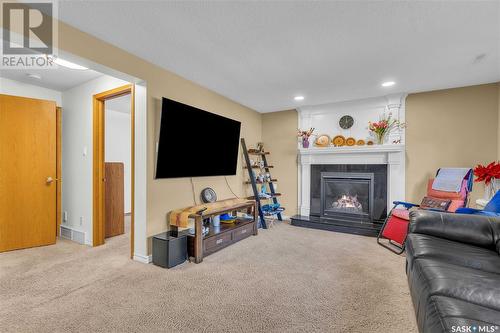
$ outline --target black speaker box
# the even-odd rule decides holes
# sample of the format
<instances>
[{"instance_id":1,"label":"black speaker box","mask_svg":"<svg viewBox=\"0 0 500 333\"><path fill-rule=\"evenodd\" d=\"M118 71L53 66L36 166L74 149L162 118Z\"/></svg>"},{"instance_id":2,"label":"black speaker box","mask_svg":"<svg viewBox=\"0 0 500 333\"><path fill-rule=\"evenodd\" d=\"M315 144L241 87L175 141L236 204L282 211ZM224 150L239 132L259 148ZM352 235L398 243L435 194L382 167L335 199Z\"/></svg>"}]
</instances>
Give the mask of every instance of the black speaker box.
<instances>
[{"instance_id":1,"label":"black speaker box","mask_svg":"<svg viewBox=\"0 0 500 333\"><path fill-rule=\"evenodd\" d=\"M154 264L166 268L171 268L180 264L186 261L188 257L187 248L187 234L183 233L167 232L153 236L153 240L152 258Z\"/></svg>"}]
</instances>

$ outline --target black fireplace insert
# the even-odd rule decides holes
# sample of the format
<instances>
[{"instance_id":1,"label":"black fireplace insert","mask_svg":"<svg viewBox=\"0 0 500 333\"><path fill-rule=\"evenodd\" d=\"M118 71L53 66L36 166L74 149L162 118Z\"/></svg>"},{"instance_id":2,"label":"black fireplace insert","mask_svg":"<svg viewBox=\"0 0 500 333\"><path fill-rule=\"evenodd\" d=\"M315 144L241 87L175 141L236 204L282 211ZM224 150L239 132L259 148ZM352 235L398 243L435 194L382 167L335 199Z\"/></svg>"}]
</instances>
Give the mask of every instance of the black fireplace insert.
<instances>
[{"instance_id":1,"label":"black fireplace insert","mask_svg":"<svg viewBox=\"0 0 500 333\"><path fill-rule=\"evenodd\" d=\"M334 164L332 165L311 165L310 210L310 216L296 215L291 218L292 225L352 233L376 236L383 222L387 216L388 169L386 164Z\"/></svg>"},{"instance_id":2,"label":"black fireplace insert","mask_svg":"<svg viewBox=\"0 0 500 333\"><path fill-rule=\"evenodd\" d=\"M353 183L351 190L366 190L368 180L370 183L371 189L367 199L367 194L358 197L358 200L369 200L368 206L372 211L367 211L365 206L365 212L372 222L383 222L387 215L387 165L383 164L350 164L342 165L311 165L311 172L310 210L310 216L323 217L329 217L324 215L321 205L322 201L322 175L332 174L337 173L345 176L342 183L338 178L339 184L332 189L337 189L342 185L349 182ZM362 176L360 177L353 177L349 178L348 174ZM373 178L367 176L372 174Z\"/></svg>"},{"instance_id":3,"label":"black fireplace insert","mask_svg":"<svg viewBox=\"0 0 500 333\"><path fill-rule=\"evenodd\" d=\"M374 173L336 172L321 172L321 201L320 203L321 217L326 218L345 220L348 221L353 220L361 222L372 222L373 218L374 178Z\"/></svg>"}]
</instances>

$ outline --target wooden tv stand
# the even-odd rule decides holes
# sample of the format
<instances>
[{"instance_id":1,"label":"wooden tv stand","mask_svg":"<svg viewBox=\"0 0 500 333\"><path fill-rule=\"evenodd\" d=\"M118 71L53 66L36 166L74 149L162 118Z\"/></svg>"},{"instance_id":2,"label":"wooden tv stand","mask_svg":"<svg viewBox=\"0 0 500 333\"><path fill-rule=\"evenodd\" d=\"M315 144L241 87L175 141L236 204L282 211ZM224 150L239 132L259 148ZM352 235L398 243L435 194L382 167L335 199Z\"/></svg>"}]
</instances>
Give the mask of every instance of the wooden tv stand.
<instances>
[{"instance_id":1,"label":"wooden tv stand","mask_svg":"<svg viewBox=\"0 0 500 333\"><path fill-rule=\"evenodd\" d=\"M258 226L257 224L258 218L255 201L249 201L226 207L219 210L212 211L206 214L192 214L188 217L195 219L195 235L188 236L188 250L189 256L194 258L194 262L198 263L202 262L204 257L220 250L251 235L257 235ZM237 219L236 223L228 224L220 223L220 227L217 228L212 225L209 226L209 233L202 236L202 228L203 220L212 217L228 213L235 216L237 211L244 211L249 214L253 215L253 219L249 220Z\"/></svg>"}]
</instances>

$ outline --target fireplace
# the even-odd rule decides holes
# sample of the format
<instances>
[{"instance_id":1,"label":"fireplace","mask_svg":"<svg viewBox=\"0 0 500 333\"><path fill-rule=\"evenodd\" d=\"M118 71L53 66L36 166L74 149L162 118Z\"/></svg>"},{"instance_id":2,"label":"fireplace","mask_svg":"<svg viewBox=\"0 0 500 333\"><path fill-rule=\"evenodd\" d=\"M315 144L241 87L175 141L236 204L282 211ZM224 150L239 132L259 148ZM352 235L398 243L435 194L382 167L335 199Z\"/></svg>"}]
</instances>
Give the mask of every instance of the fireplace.
<instances>
[{"instance_id":1,"label":"fireplace","mask_svg":"<svg viewBox=\"0 0 500 333\"><path fill-rule=\"evenodd\" d=\"M297 143L298 163L297 214L291 216L291 223L298 226L347 232L364 233L368 227L375 226L369 233L376 236L376 228L385 218L394 200L405 200L405 163L405 131L392 131L386 144L345 146L337 147L332 146L303 148L299 139ZM311 106L298 107L298 128L316 128L316 132L368 140L367 123L383 114L392 113L394 119L405 121L405 106L406 94L393 94L386 96ZM372 185L373 197L368 206L362 201L366 199L367 180L363 178L359 187L366 194L343 197L334 208L331 203L324 203L323 211L321 196L321 172L374 173ZM347 114L352 115L355 120L354 125L346 131L338 127L339 118ZM327 186L342 185L338 182ZM342 211L336 211L340 207Z\"/></svg>"},{"instance_id":2,"label":"fireplace","mask_svg":"<svg viewBox=\"0 0 500 333\"><path fill-rule=\"evenodd\" d=\"M374 173L321 172L321 183L320 196L321 204L320 209L322 218L343 220L347 221L372 222L372 207L374 199Z\"/></svg>"},{"instance_id":3,"label":"fireplace","mask_svg":"<svg viewBox=\"0 0 500 333\"><path fill-rule=\"evenodd\" d=\"M388 164L312 164L310 168L310 211L309 216L299 215L292 217L292 225L303 226L352 233L375 236L387 215L388 200Z\"/></svg>"}]
</instances>

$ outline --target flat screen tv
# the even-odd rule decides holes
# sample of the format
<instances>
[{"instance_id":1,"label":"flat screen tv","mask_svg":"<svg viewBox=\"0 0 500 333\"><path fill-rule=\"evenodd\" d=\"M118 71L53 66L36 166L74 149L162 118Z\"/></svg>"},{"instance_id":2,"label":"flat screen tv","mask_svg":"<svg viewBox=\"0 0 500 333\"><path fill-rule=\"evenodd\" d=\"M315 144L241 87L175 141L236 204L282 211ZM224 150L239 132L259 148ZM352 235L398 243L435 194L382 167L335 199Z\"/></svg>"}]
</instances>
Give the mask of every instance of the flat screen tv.
<instances>
[{"instance_id":1,"label":"flat screen tv","mask_svg":"<svg viewBox=\"0 0 500 333\"><path fill-rule=\"evenodd\" d=\"M171 178L236 175L241 123L237 121L168 99L163 97L156 171L156 178Z\"/></svg>"}]
</instances>

